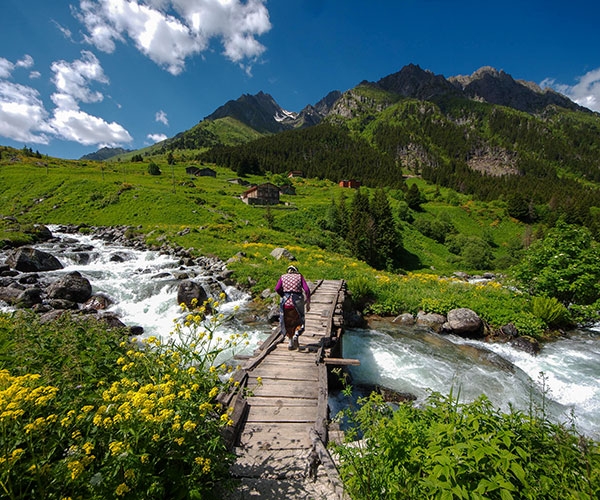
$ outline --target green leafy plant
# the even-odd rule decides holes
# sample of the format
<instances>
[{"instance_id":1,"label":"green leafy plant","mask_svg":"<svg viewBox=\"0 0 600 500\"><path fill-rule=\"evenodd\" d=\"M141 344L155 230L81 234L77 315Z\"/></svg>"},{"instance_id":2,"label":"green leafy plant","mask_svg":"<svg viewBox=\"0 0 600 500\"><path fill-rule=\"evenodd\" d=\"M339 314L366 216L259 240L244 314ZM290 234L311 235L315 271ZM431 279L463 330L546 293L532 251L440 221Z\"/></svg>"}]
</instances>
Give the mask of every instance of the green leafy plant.
<instances>
[{"instance_id":1,"label":"green leafy plant","mask_svg":"<svg viewBox=\"0 0 600 500\"><path fill-rule=\"evenodd\" d=\"M533 315L542 320L546 324L551 327L560 327L570 324L569 312L565 306L554 297L544 297L537 296L533 297L532 296L531 307Z\"/></svg>"},{"instance_id":2,"label":"green leafy plant","mask_svg":"<svg viewBox=\"0 0 600 500\"><path fill-rule=\"evenodd\" d=\"M414 499L418 498L511 499L563 499L596 498L600 492L600 454L598 443L581 437L569 429L549 422L542 409L528 414L512 411L507 414L495 409L485 395L470 403L460 403L452 394L445 396L434 392L420 408L406 402L394 410L382 400L381 395L374 393L360 401L358 410L346 409L343 416L350 421L345 444L333 445L333 451L339 458L341 475L348 494L354 499Z\"/></svg>"}]
</instances>

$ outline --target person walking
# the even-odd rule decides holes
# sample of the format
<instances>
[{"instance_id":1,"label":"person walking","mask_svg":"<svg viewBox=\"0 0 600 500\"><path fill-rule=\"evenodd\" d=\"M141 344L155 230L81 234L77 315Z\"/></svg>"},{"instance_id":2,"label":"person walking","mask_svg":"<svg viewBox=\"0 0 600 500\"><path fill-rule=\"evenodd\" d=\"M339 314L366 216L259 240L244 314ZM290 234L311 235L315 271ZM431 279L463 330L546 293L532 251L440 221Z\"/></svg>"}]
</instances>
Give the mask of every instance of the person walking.
<instances>
[{"instance_id":1,"label":"person walking","mask_svg":"<svg viewBox=\"0 0 600 500\"><path fill-rule=\"evenodd\" d=\"M305 312L310 311L310 289L306 281L303 276L293 264L287 267L287 272L280 277L276 285L275 290L280 296L280 327L282 335L287 336L289 340L288 349L299 349L299 336L304 332L305 318Z\"/></svg>"}]
</instances>

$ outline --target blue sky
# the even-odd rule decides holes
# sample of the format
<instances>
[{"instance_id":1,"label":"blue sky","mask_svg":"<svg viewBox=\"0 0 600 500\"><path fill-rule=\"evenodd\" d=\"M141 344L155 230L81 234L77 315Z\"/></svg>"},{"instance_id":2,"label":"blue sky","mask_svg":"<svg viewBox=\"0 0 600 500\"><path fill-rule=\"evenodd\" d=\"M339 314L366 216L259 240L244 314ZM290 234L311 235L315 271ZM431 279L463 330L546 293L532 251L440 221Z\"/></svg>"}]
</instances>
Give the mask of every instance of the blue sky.
<instances>
[{"instance_id":1,"label":"blue sky","mask_svg":"<svg viewBox=\"0 0 600 500\"><path fill-rule=\"evenodd\" d=\"M0 144L20 148L26 146L52 156L74 159L107 145L138 149L192 127L226 101L261 91L271 94L284 109L296 111L323 98L330 90L348 90L363 80L375 81L411 63L446 77L469 74L486 65L504 71L516 78L555 88L579 103L600 113L600 3L593 1L512 1L495 2L436 0L355 1L343 0L2 0L0 7Z\"/></svg>"}]
</instances>

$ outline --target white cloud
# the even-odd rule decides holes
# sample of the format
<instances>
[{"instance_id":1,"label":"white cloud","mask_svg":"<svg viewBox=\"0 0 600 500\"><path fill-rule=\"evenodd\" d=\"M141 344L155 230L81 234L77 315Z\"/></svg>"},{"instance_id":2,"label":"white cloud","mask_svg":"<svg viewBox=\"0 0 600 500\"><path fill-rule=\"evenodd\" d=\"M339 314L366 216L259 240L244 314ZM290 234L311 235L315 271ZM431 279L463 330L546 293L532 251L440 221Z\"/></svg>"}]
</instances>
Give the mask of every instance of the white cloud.
<instances>
[{"instance_id":1,"label":"white cloud","mask_svg":"<svg viewBox=\"0 0 600 500\"><path fill-rule=\"evenodd\" d=\"M54 20L52 20L52 21L58 29L63 34L65 38L73 42L72 33L68 28L64 27ZM71 5L71 10L73 13L73 8Z\"/></svg>"},{"instance_id":2,"label":"white cloud","mask_svg":"<svg viewBox=\"0 0 600 500\"><path fill-rule=\"evenodd\" d=\"M41 73L38 71L31 71L29 75L29 78L32 79L36 79L41 77Z\"/></svg>"},{"instance_id":3,"label":"white cloud","mask_svg":"<svg viewBox=\"0 0 600 500\"><path fill-rule=\"evenodd\" d=\"M98 60L94 54L88 51L81 51L82 58L69 63L63 60L52 62L51 69L55 73L52 80L56 87L57 93L53 94L52 99L57 106L73 108L74 102L79 101L87 103L98 102L103 101L103 95L98 91L91 91L89 87L90 83L97 82L106 84L109 82Z\"/></svg>"},{"instance_id":4,"label":"white cloud","mask_svg":"<svg viewBox=\"0 0 600 500\"><path fill-rule=\"evenodd\" d=\"M167 115L163 110L161 110L157 112L155 116L155 121L160 122L167 126L169 125Z\"/></svg>"},{"instance_id":5,"label":"white cloud","mask_svg":"<svg viewBox=\"0 0 600 500\"><path fill-rule=\"evenodd\" d=\"M122 143L131 142L132 138L126 129L116 122L108 123L103 119L80 110L79 103L94 103L102 101L104 96L101 92L92 90L89 86L96 82L108 85L109 81L105 75L102 66L94 54L84 50L81 54L81 58L70 63L63 60L52 63L51 68L54 73L53 81L57 90L51 97L56 107L49 124L56 135L63 139L75 141L83 145L104 144L114 146Z\"/></svg>"},{"instance_id":6,"label":"white cloud","mask_svg":"<svg viewBox=\"0 0 600 500\"><path fill-rule=\"evenodd\" d=\"M14 65L17 67L30 68L34 65L34 61L33 59L30 55L26 54L26 55Z\"/></svg>"},{"instance_id":7,"label":"white cloud","mask_svg":"<svg viewBox=\"0 0 600 500\"><path fill-rule=\"evenodd\" d=\"M126 129L116 122L108 122L99 117L91 115L79 109L79 102L94 103L102 101L103 94L90 88L93 83L107 84L108 81L97 58L90 51L82 51L81 58L69 63L63 60L54 62L51 66L54 76L52 80L57 90L51 97L55 105L52 116L46 110L37 90L31 87L8 81L15 67L31 68L34 62L30 56L25 56L15 64L0 57L0 136L27 143L48 144L53 137L77 142L84 145L101 144L115 145L131 142L132 138ZM38 72L30 72L30 78L40 77Z\"/></svg>"},{"instance_id":8,"label":"white cloud","mask_svg":"<svg viewBox=\"0 0 600 500\"><path fill-rule=\"evenodd\" d=\"M10 82L0 80L0 135L16 141L30 142L42 144L48 144L49 140L47 133L52 131L46 121L48 115L40 98L38 91L30 87Z\"/></svg>"},{"instance_id":9,"label":"white cloud","mask_svg":"<svg viewBox=\"0 0 600 500\"><path fill-rule=\"evenodd\" d=\"M207 50L211 38L220 38L224 48L223 54L232 61L240 64L245 59L254 60L264 52L265 47L254 38L268 31L271 27L268 11L264 4L266 0L247 0L246 4L238 0L80 0L80 9L77 16L87 29L86 40L100 50L110 53L115 50L117 41L124 42L126 37L133 41L138 50L175 76L184 70L186 58Z\"/></svg>"},{"instance_id":10,"label":"white cloud","mask_svg":"<svg viewBox=\"0 0 600 500\"><path fill-rule=\"evenodd\" d=\"M75 141L84 145L103 144L111 146L115 146L124 143L131 142L132 138L126 129L116 122L109 123L102 119L79 110L57 108L50 122L57 135L64 139Z\"/></svg>"},{"instance_id":11,"label":"white cloud","mask_svg":"<svg viewBox=\"0 0 600 500\"><path fill-rule=\"evenodd\" d=\"M578 82L574 85L570 85L558 83L553 79L547 78L541 82L542 88L549 87L565 95L578 104L587 108L593 111L600 112L600 68L588 72L582 76L577 78Z\"/></svg>"},{"instance_id":12,"label":"white cloud","mask_svg":"<svg viewBox=\"0 0 600 500\"><path fill-rule=\"evenodd\" d=\"M0 57L0 78L9 78L11 75L14 68L14 64L8 60L4 58Z\"/></svg>"},{"instance_id":13,"label":"white cloud","mask_svg":"<svg viewBox=\"0 0 600 500\"><path fill-rule=\"evenodd\" d=\"M156 134L148 134L147 137L150 140L154 143L156 143L167 139L167 136L164 134L158 133L154 133Z\"/></svg>"}]
</instances>

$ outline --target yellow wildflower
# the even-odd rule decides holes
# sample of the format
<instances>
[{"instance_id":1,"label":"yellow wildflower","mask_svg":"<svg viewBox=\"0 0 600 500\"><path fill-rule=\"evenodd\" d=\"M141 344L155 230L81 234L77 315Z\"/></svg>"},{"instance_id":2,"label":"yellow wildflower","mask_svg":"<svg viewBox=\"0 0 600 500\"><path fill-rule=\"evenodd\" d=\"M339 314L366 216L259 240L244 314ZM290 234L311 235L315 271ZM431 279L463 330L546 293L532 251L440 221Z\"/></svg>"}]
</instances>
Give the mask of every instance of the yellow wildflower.
<instances>
[{"instance_id":1,"label":"yellow wildflower","mask_svg":"<svg viewBox=\"0 0 600 500\"><path fill-rule=\"evenodd\" d=\"M117 496L123 496L130 491L130 488L124 483L122 483L117 487L115 492Z\"/></svg>"},{"instance_id":2,"label":"yellow wildflower","mask_svg":"<svg viewBox=\"0 0 600 500\"><path fill-rule=\"evenodd\" d=\"M194 430L197 424L189 420L185 422L183 426L183 430L187 432Z\"/></svg>"},{"instance_id":3,"label":"yellow wildflower","mask_svg":"<svg viewBox=\"0 0 600 500\"><path fill-rule=\"evenodd\" d=\"M119 454L123 451L125 450L125 445L123 442L119 441L114 441L110 443L109 444L109 449L111 453L112 456Z\"/></svg>"},{"instance_id":4,"label":"yellow wildflower","mask_svg":"<svg viewBox=\"0 0 600 500\"><path fill-rule=\"evenodd\" d=\"M77 461L70 462L66 465L71 473L71 479L74 480L83 472L84 468L83 464L80 461L76 460Z\"/></svg>"}]
</instances>

